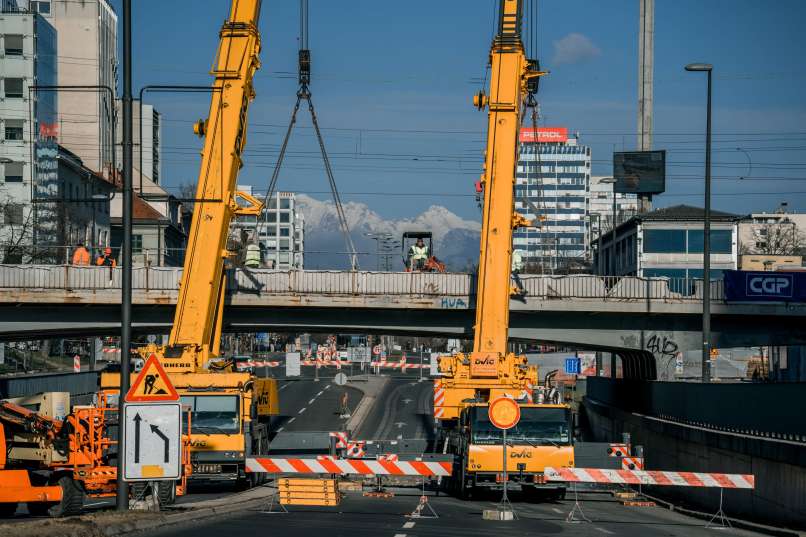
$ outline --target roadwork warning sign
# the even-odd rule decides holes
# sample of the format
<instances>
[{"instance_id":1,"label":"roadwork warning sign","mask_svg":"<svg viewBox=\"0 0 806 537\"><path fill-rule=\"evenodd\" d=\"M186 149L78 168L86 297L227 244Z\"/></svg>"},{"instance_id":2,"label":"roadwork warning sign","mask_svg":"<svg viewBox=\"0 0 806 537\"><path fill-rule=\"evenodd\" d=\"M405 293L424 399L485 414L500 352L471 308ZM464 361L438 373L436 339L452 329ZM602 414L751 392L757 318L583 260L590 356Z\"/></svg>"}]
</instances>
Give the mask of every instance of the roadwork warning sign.
<instances>
[{"instance_id":1,"label":"roadwork warning sign","mask_svg":"<svg viewBox=\"0 0 806 537\"><path fill-rule=\"evenodd\" d=\"M143 368L132 384L125 398L125 402L146 402L179 401L179 395L170 380L168 375L160 363L155 354L152 353L146 361Z\"/></svg>"}]
</instances>

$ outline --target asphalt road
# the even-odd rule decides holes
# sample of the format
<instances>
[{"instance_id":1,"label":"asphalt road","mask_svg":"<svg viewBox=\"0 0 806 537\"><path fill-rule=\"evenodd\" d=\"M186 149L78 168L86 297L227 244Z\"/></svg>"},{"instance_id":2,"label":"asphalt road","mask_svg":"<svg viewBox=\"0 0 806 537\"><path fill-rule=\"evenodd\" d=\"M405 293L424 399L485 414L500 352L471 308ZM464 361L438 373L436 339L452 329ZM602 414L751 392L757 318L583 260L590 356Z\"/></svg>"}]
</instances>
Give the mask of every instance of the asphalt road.
<instances>
[{"instance_id":1,"label":"asphalt road","mask_svg":"<svg viewBox=\"0 0 806 537\"><path fill-rule=\"evenodd\" d=\"M368 440L424 439L432 441L435 435L432 416L433 384L426 379L420 382L418 376L411 375L407 377L397 377L390 380L376 399L380 403L374 406L354 435L356 438Z\"/></svg>"},{"instance_id":2,"label":"asphalt road","mask_svg":"<svg viewBox=\"0 0 806 537\"><path fill-rule=\"evenodd\" d=\"M322 379L317 382L311 379L303 379L291 381L281 381L279 386L280 414L272 423L272 429L273 433L311 431L333 431L340 430L344 420L340 418L341 398L345 392L348 396L347 405L351 410L355 408L362 396L361 392L355 388L338 386L332 383L331 379Z\"/></svg>"},{"instance_id":3,"label":"asphalt road","mask_svg":"<svg viewBox=\"0 0 806 537\"><path fill-rule=\"evenodd\" d=\"M222 535L256 536L277 535L348 537L408 537L421 536L450 537L485 536L516 537L544 535L588 536L592 535L647 536L714 536L714 530L705 528L706 522L658 507L650 508L624 507L607 494L580 494L580 507L589 521L567 522L566 518L575 505L573 499L555 503L513 503L519 520L503 522L486 521L482 519L482 510L495 508L495 500L463 502L451 497L429 497L429 502L440 518L406 518L418 504L418 494L410 490L388 499L362 497L358 492L348 495L338 508L291 507L288 514L267 514L256 511L246 511L225 519L188 526L179 526L151 534L163 537L200 537ZM730 529L718 532L722 535L752 536L761 534Z\"/></svg>"}]
</instances>

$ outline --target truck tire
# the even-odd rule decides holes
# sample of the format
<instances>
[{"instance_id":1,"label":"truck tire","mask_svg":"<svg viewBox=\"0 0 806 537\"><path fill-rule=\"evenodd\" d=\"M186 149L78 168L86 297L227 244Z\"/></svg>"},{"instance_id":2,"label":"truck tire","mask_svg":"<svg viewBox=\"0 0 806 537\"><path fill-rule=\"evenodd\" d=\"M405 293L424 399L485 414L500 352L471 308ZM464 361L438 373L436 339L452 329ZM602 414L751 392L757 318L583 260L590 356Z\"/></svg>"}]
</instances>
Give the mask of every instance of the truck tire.
<instances>
[{"instance_id":1,"label":"truck tire","mask_svg":"<svg viewBox=\"0 0 806 537\"><path fill-rule=\"evenodd\" d=\"M0 503L0 518L9 518L14 516L16 512L18 507L18 503L14 502L15 503Z\"/></svg>"},{"instance_id":2,"label":"truck tire","mask_svg":"<svg viewBox=\"0 0 806 537\"><path fill-rule=\"evenodd\" d=\"M174 504L176 500L176 482L164 480L159 482L158 493L158 498L160 506L165 506Z\"/></svg>"},{"instance_id":3,"label":"truck tire","mask_svg":"<svg viewBox=\"0 0 806 537\"><path fill-rule=\"evenodd\" d=\"M29 513L35 516L43 516L60 517L80 515L83 509L85 495L83 490L80 485L73 480L71 476L61 476L56 483L62 490L62 499L58 502L29 502L27 505Z\"/></svg>"}]
</instances>

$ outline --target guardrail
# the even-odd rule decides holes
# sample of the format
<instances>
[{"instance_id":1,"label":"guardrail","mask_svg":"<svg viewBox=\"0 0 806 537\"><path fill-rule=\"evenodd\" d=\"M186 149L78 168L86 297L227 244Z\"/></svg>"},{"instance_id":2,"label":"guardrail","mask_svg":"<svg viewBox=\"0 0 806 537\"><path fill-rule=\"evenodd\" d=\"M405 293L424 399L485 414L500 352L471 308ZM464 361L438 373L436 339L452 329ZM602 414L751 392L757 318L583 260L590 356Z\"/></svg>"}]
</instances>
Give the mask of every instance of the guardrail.
<instances>
[{"instance_id":1,"label":"guardrail","mask_svg":"<svg viewBox=\"0 0 806 537\"><path fill-rule=\"evenodd\" d=\"M414 297L469 297L475 294L475 275L463 273L424 273L347 271L244 269L227 270L227 288L229 293L278 294L310 294L363 296L410 295ZM594 299L612 301L650 300L672 302L702 300L702 281L682 278L649 278L582 275L555 276L539 275L521 275L519 279L528 298L548 300L571 299ZM89 290L96 291L121 289L122 268L62 265L0 265L0 289L61 289L75 291ZM158 267L141 266L133 268L133 289L137 291L174 291L178 289L182 271L182 267ZM713 280L711 284L711 296L713 301L724 301L722 280Z\"/></svg>"}]
</instances>

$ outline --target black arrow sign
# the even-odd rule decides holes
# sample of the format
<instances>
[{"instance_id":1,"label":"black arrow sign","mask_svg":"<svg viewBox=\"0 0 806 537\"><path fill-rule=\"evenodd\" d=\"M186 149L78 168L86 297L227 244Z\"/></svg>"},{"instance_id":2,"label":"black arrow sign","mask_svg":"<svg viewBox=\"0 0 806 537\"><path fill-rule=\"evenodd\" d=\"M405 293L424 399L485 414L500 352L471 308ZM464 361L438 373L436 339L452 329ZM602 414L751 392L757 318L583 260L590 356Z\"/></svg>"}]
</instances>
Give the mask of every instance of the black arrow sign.
<instances>
[{"instance_id":1,"label":"black arrow sign","mask_svg":"<svg viewBox=\"0 0 806 537\"><path fill-rule=\"evenodd\" d=\"M164 462L167 463L169 462L169 453L170 441L168 437L155 425L150 425L151 431L162 439L164 443Z\"/></svg>"},{"instance_id":2,"label":"black arrow sign","mask_svg":"<svg viewBox=\"0 0 806 537\"><path fill-rule=\"evenodd\" d=\"M135 435L134 458L134 463L139 465L140 459L140 433L141 417L138 412L133 419L135 423Z\"/></svg>"}]
</instances>

